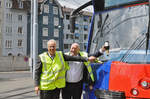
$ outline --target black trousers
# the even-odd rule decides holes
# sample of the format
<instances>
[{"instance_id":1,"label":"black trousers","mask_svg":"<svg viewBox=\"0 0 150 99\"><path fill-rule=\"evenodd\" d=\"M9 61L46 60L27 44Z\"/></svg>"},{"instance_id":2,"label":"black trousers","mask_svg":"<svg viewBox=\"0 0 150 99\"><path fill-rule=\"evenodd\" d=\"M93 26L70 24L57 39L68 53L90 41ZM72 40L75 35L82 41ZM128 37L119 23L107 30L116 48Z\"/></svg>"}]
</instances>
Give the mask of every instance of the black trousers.
<instances>
[{"instance_id":1,"label":"black trousers","mask_svg":"<svg viewBox=\"0 0 150 99\"><path fill-rule=\"evenodd\" d=\"M66 82L66 87L62 89L62 98L65 99L81 99L82 91L83 85L83 81L79 81L81 82L74 83L70 83Z\"/></svg>"},{"instance_id":2,"label":"black trousers","mask_svg":"<svg viewBox=\"0 0 150 99\"><path fill-rule=\"evenodd\" d=\"M60 93L60 89L57 88L53 90L41 90L40 93L40 99L59 99Z\"/></svg>"}]
</instances>

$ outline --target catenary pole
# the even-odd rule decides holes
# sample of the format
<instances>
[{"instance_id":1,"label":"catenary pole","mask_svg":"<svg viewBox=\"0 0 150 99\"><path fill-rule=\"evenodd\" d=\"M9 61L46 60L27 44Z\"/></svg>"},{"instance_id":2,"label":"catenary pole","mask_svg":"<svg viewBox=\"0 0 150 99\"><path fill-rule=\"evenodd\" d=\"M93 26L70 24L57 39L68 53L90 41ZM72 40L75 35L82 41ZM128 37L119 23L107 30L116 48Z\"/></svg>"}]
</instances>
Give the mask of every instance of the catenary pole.
<instances>
[{"instance_id":1,"label":"catenary pole","mask_svg":"<svg viewBox=\"0 0 150 99\"><path fill-rule=\"evenodd\" d=\"M30 23L31 21L30 32L30 61L29 59L30 72L34 73L33 72L33 0L31 0L31 15L30 20L31 18ZM33 78L33 73L32 76Z\"/></svg>"},{"instance_id":2,"label":"catenary pole","mask_svg":"<svg viewBox=\"0 0 150 99\"><path fill-rule=\"evenodd\" d=\"M34 0L34 1L33 5L34 3L33 11L33 80L35 77L34 73L35 75L35 68L37 61L38 56L37 58L38 54L38 0Z\"/></svg>"}]
</instances>

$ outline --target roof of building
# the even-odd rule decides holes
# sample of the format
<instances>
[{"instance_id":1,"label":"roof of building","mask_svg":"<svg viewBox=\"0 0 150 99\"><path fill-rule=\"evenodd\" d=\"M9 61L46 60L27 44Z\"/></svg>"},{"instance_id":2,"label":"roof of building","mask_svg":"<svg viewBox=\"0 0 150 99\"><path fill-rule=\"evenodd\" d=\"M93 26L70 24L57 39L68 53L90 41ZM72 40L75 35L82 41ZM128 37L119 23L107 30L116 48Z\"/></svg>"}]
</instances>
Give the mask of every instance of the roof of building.
<instances>
[{"instance_id":1,"label":"roof of building","mask_svg":"<svg viewBox=\"0 0 150 99\"><path fill-rule=\"evenodd\" d=\"M57 0L53 0L51 1L55 2L56 5L58 5L60 14L60 18L61 16L63 19L63 14L62 7L58 1ZM48 0L38 0L38 3L42 4L40 5L43 6L43 4ZM43 7L40 8L43 9Z\"/></svg>"},{"instance_id":2,"label":"roof of building","mask_svg":"<svg viewBox=\"0 0 150 99\"><path fill-rule=\"evenodd\" d=\"M62 7L68 8L75 9L87 2L91 0L57 0L60 4ZM84 11L93 12L93 7L91 6L88 7L83 10Z\"/></svg>"},{"instance_id":3,"label":"roof of building","mask_svg":"<svg viewBox=\"0 0 150 99\"><path fill-rule=\"evenodd\" d=\"M88 11L82 11L82 15L88 16L92 16L93 13ZM69 13L74 10L71 8L69 8L63 7L63 11L67 13Z\"/></svg>"},{"instance_id":4,"label":"roof of building","mask_svg":"<svg viewBox=\"0 0 150 99\"><path fill-rule=\"evenodd\" d=\"M16 0L12 0L12 9L23 10L30 10L30 1L28 0L19 0L21 1ZM23 7L19 7L19 2L22 1L23 3Z\"/></svg>"},{"instance_id":5,"label":"roof of building","mask_svg":"<svg viewBox=\"0 0 150 99\"><path fill-rule=\"evenodd\" d=\"M43 2L45 0L38 0L38 2Z\"/></svg>"}]
</instances>

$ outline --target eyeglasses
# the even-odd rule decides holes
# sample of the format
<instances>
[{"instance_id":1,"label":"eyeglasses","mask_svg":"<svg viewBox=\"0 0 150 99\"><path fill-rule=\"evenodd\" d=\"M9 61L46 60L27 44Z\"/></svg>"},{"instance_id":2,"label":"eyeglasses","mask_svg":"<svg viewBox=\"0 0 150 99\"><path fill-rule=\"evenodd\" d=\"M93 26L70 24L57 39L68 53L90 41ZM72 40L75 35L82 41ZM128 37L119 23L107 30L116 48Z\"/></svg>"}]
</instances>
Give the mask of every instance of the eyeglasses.
<instances>
[{"instance_id":1,"label":"eyeglasses","mask_svg":"<svg viewBox=\"0 0 150 99\"><path fill-rule=\"evenodd\" d=\"M56 48L56 46L48 46L48 48Z\"/></svg>"}]
</instances>

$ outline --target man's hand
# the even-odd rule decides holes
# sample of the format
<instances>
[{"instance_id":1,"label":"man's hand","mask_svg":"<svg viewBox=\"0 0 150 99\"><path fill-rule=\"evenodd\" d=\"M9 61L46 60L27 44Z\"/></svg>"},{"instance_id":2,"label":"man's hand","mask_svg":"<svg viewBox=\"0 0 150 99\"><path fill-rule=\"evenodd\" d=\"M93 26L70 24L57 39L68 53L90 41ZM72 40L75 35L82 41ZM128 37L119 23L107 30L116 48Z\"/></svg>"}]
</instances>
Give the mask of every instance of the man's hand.
<instances>
[{"instance_id":1,"label":"man's hand","mask_svg":"<svg viewBox=\"0 0 150 99\"><path fill-rule=\"evenodd\" d=\"M35 92L38 96L39 89L39 86L36 86L35 88Z\"/></svg>"},{"instance_id":2,"label":"man's hand","mask_svg":"<svg viewBox=\"0 0 150 99\"><path fill-rule=\"evenodd\" d=\"M98 50L102 53L106 51L106 50L105 46L101 46L103 47Z\"/></svg>"},{"instance_id":3,"label":"man's hand","mask_svg":"<svg viewBox=\"0 0 150 99\"><path fill-rule=\"evenodd\" d=\"M91 85L89 85L89 89L92 90L93 90L93 86Z\"/></svg>"},{"instance_id":4,"label":"man's hand","mask_svg":"<svg viewBox=\"0 0 150 99\"><path fill-rule=\"evenodd\" d=\"M93 62L96 60L96 57L92 56L91 55L88 59L88 61Z\"/></svg>"}]
</instances>

